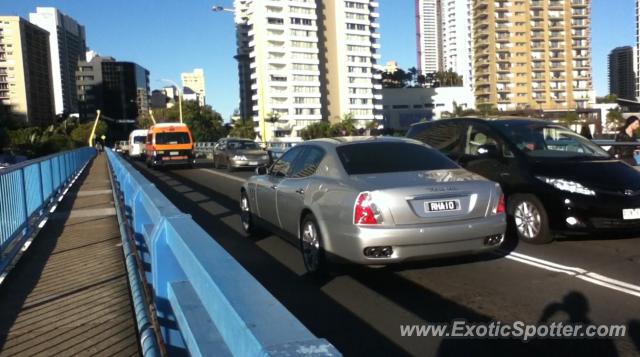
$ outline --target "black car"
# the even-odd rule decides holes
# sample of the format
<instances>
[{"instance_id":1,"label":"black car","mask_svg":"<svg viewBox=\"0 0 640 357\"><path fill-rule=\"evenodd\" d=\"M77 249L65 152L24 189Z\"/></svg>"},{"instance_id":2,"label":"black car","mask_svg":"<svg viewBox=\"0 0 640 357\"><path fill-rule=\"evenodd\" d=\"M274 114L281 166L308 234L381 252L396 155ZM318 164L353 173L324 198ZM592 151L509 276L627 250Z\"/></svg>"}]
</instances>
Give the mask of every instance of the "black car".
<instances>
[{"instance_id":1,"label":"black car","mask_svg":"<svg viewBox=\"0 0 640 357\"><path fill-rule=\"evenodd\" d=\"M459 118L414 124L407 133L408 137L419 140L441 151L465 168L500 183L507 197L507 211L520 239L532 243L547 243L553 239L553 232L567 233L571 232L590 233L602 231L629 232L640 232L640 172L627 164L614 159L604 150L589 140L568 129L543 120L525 119L503 119L487 120L472 118Z\"/></svg>"}]
</instances>

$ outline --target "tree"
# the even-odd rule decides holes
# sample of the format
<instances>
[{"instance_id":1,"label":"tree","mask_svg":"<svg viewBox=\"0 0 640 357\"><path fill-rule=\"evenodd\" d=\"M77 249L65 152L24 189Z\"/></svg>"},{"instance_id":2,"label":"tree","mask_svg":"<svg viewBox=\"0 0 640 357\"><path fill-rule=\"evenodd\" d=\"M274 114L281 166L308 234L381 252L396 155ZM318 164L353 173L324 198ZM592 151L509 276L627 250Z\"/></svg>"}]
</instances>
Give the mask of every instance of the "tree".
<instances>
[{"instance_id":1,"label":"tree","mask_svg":"<svg viewBox=\"0 0 640 357\"><path fill-rule=\"evenodd\" d=\"M382 84L384 88L402 88L407 87L407 83L409 75L401 69L397 69L396 71L392 73L386 72L382 72Z\"/></svg>"},{"instance_id":2,"label":"tree","mask_svg":"<svg viewBox=\"0 0 640 357\"><path fill-rule=\"evenodd\" d=\"M233 126L230 131L230 135L234 137L238 137L251 139L255 139L256 135L254 128L254 122L249 118L247 119L238 119L233 122Z\"/></svg>"},{"instance_id":3,"label":"tree","mask_svg":"<svg viewBox=\"0 0 640 357\"><path fill-rule=\"evenodd\" d=\"M607 96L601 97L597 97L596 99L596 103L600 104L603 103L617 103L617 100L618 98L616 94L608 94Z\"/></svg>"},{"instance_id":4,"label":"tree","mask_svg":"<svg viewBox=\"0 0 640 357\"><path fill-rule=\"evenodd\" d=\"M137 125L139 129L147 129L153 125L153 121L150 114L146 113L144 113L137 117Z\"/></svg>"},{"instance_id":5,"label":"tree","mask_svg":"<svg viewBox=\"0 0 640 357\"><path fill-rule=\"evenodd\" d=\"M87 122L79 125L70 132L70 137L77 146L83 146L87 145L94 123L92 122ZM103 121L99 121L96 127L95 136L99 138L107 133L107 124Z\"/></svg>"},{"instance_id":6,"label":"tree","mask_svg":"<svg viewBox=\"0 0 640 357\"><path fill-rule=\"evenodd\" d=\"M613 131L620 127L624 126L625 122L625 119L620 108L609 109L606 115L607 125L608 129Z\"/></svg>"},{"instance_id":7,"label":"tree","mask_svg":"<svg viewBox=\"0 0 640 357\"><path fill-rule=\"evenodd\" d=\"M355 134L357 130L355 126L355 121L353 113L344 114L341 121L332 125L331 128L331 136L351 136Z\"/></svg>"},{"instance_id":8,"label":"tree","mask_svg":"<svg viewBox=\"0 0 640 357\"><path fill-rule=\"evenodd\" d=\"M300 131L300 136L305 140L309 140L318 138L331 137L331 124L325 120L321 120L321 121L313 123L309 125Z\"/></svg>"},{"instance_id":9,"label":"tree","mask_svg":"<svg viewBox=\"0 0 640 357\"><path fill-rule=\"evenodd\" d=\"M580 119L578 114L574 111L569 111L565 113L564 113L562 117L560 117L560 122L566 126L570 128L571 126L579 123Z\"/></svg>"},{"instance_id":10,"label":"tree","mask_svg":"<svg viewBox=\"0 0 640 357\"><path fill-rule=\"evenodd\" d=\"M477 111L481 116L485 117L498 115L500 112L495 105L491 104L480 104L478 105L477 106Z\"/></svg>"},{"instance_id":11,"label":"tree","mask_svg":"<svg viewBox=\"0 0 640 357\"><path fill-rule=\"evenodd\" d=\"M209 105L202 106L201 107L197 101L187 101L183 103L183 115L184 121L189 127L193 136L195 141L200 142L213 142L218 140L225 135L223 124L223 120L220 114L212 109Z\"/></svg>"}]
</instances>

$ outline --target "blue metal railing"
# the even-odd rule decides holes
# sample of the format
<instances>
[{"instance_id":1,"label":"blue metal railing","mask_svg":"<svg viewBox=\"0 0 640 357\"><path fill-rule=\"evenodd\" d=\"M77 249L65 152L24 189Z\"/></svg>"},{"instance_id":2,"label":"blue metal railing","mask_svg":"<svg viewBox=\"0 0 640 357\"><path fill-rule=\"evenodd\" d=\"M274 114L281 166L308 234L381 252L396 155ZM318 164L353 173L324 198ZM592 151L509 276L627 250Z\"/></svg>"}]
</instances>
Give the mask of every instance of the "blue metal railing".
<instances>
[{"instance_id":1,"label":"blue metal railing","mask_svg":"<svg viewBox=\"0 0 640 357\"><path fill-rule=\"evenodd\" d=\"M187 215L179 211L162 193L127 162L114 152L107 152L115 186L121 191L127 218L131 227L135 246L144 267L141 276L150 286L153 293L153 308L162 331L162 338L169 355L218 356L232 355L243 356L286 356L307 355L340 356L339 352L326 340L317 338L309 331L226 251Z\"/></svg>"},{"instance_id":2,"label":"blue metal railing","mask_svg":"<svg viewBox=\"0 0 640 357\"><path fill-rule=\"evenodd\" d=\"M82 148L23 162L0 170L0 276L4 273L18 253L26 240L31 237L37 226L48 213L47 209L49 205L54 203L58 196L95 154L95 148Z\"/></svg>"}]
</instances>

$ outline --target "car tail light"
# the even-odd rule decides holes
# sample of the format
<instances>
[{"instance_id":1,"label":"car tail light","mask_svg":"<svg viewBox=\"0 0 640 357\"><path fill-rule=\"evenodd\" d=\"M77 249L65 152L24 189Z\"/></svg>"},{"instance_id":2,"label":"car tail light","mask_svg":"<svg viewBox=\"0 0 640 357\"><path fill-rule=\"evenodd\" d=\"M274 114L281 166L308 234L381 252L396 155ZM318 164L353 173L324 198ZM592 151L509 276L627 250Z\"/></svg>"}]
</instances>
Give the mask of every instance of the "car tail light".
<instances>
[{"instance_id":1,"label":"car tail light","mask_svg":"<svg viewBox=\"0 0 640 357\"><path fill-rule=\"evenodd\" d=\"M505 199L504 194L501 193L497 204L493 211L494 214L502 214L506 212L505 201Z\"/></svg>"},{"instance_id":2,"label":"car tail light","mask_svg":"<svg viewBox=\"0 0 640 357\"><path fill-rule=\"evenodd\" d=\"M363 192L358 195L356 200L354 212L354 224L378 224L382 223L382 219L380 213L378 209L372 201L371 194L368 192Z\"/></svg>"}]
</instances>

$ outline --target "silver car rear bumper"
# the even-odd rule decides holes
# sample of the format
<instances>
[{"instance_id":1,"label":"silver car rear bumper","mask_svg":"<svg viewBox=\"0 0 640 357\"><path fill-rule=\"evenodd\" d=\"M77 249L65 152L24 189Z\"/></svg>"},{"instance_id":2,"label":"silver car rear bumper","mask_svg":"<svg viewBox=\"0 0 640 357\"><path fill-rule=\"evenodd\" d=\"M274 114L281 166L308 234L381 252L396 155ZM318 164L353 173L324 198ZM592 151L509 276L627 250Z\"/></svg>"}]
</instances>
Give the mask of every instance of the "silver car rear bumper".
<instances>
[{"instance_id":1,"label":"silver car rear bumper","mask_svg":"<svg viewBox=\"0 0 640 357\"><path fill-rule=\"evenodd\" d=\"M354 263L366 265L387 264L415 260L423 260L449 256L455 256L478 253L497 249L501 244L487 244L487 237L499 235L504 235L506 228L506 218L504 214L484 218L457 222L428 225L415 225L404 227L355 227L355 231L340 233L332 236L326 246L327 251L332 255ZM388 257L381 257L375 258L365 256L364 250L371 247L392 247L393 253Z\"/></svg>"}]
</instances>

